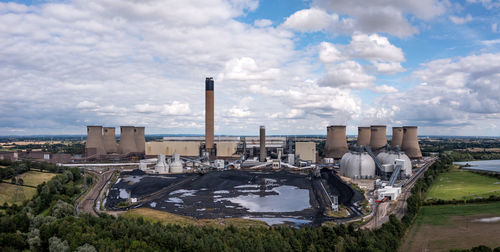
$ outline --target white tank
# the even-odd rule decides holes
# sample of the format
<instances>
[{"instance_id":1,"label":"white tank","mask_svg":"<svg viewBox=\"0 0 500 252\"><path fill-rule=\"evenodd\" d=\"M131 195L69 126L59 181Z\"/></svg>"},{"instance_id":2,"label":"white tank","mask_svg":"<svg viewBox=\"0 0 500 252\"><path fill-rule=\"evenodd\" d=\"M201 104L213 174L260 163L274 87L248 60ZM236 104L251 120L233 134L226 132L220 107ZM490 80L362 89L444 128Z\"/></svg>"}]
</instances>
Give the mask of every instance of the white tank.
<instances>
[{"instance_id":1,"label":"white tank","mask_svg":"<svg viewBox=\"0 0 500 252\"><path fill-rule=\"evenodd\" d=\"M347 177L354 178L369 179L375 177L375 163L369 154L365 152L349 152L344 154L340 162L341 174Z\"/></svg>"},{"instance_id":2,"label":"white tank","mask_svg":"<svg viewBox=\"0 0 500 252\"><path fill-rule=\"evenodd\" d=\"M170 173L182 173L183 171L183 165L180 159L180 155L178 154L174 154L173 156L173 160L171 164L170 165Z\"/></svg>"},{"instance_id":3,"label":"white tank","mask_svg":"<svg viewBox=\"0 0 500 252\"><path fill-rule=\"evenodd\" d=\"M169 168L168 164L167 164L165 159L165 155L161 154L159 155L158 156L158 160L156 165L155 166L155 172L161 174L169 173Z\"/></svg>"},{"instance_id":4,"label":"white tank","mask_svg":"<svg viewBox=\"0 0 500 252\"><path fill-rule=\"evenodd\" d=\"M390 164L394 165L396 159L400 159L405 160L402 173L407 177L408 177L412 175L412 168L411 161L407 155L403 152L399 152L391 151L390 152L384 151L385 152L380 152L377 156L378 161L384 165L385 164Z\"/></svg>"}]
</instances>

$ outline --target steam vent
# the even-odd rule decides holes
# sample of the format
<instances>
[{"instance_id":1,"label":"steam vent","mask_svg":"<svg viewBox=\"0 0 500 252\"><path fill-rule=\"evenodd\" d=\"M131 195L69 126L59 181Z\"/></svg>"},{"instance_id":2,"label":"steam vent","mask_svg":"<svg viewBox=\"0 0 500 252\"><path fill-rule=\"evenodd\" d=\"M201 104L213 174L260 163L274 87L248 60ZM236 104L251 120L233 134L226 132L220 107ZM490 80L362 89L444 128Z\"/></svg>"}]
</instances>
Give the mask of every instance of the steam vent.
<instances>
[{"instance_id":1,"label":"steam vent","mask_svg":"<svg viewBox=\"0 0 500 252\"><path fill-rule=\"evenodd\" d=\"M403 127L392 127L392 132L391 147L393 148L397 146L400 148L401 148L403 139Z\"/></svg>"},{"instance_id":2,"label":"steam vent","mask_svg":"<svg viewBox=\"0 0 500 252\"><path fill-rule=\"evenodd\" d=\"M103 144L103 139L102 132L103 130L102 126L87 126L87 139L86 143L85 150L87 156L98 155L105 155L106 151Z\"/></svg>"},{"instance_id":3,"label":"steam vent","mask_svg":"<svg viewBox=\"0 0 500 252\"><path fill-rule=\"evenodd\" d=\"M325 157L339 159L348 151L348 149L346 138L346 125L333 125L327 127L327 139L325 147Z\"/></svg>"},{"instance_id":4,"label":"steam vent","mask_svg":"<svg viewBox=\"0 0 500 252\"><path fill-rule=\"evenodd\" d=\"M404 126L403 129L403 138L402 143L401 150L404 151L407 156L412 159L417 159L422 158L422 156L420 148L418 142L418 130L417 126Z\"/></svg>"},{"instance_id":5,"label":"steam vent","mask_svg":"<svg viewBox=\"0 0 500 252\"><path fill-rule=\"evenodd\" d=\"M370 127L358 127L358 131L357 144L359 146L368 146L370 143L371 130Z\"/></svg>"},{"instance_id":6,"label":"steam vent","mask_svg":"<svg viewBox=\"0 0 500 252\"><path fill-rule=\"evenodd\" d=\"M214 81L212 77L207 77L205 82L206 86L205 99L206 110L205 113L205 144L207 150L212 150L214 147Z\"/></svg>"},{"instance_id":7,"label":"steam vent","mask_svg":"<svg viewBox=\"0 0 500 252\"><path fill-rule=\"evenodd\" d=\"M386 126L384 125L372 125L371 128L370 142L370 146L373 152L376 153L380 152L380 151L383 147L387 145Z\"/></svg>"},{"instance_id":8,"label":"steam vent","mask_svg":"<svg viewBox=\"0 0 500 252\"><path fill-rule=\"evenodd\" d=\"M113 127L105 127L103 128L104 134L104 148L107 154L108 153L117 153L118 151L118 146L116 141L115 128Z\"/></svg>"}]
</instances>

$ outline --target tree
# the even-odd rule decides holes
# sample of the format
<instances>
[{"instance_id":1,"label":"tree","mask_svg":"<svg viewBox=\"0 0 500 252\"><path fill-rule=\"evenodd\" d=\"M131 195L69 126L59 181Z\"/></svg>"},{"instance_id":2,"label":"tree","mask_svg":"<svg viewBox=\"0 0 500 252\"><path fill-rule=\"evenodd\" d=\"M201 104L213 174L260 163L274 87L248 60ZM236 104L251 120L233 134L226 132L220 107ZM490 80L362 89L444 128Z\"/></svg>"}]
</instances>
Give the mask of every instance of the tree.
<instances>
[{"instance_id":1,"label":"tree","mask_svg":"<svg viewBox=\"0 0 500 252\"><path fill-rule=\"evenodd\" d=\"M52 252L66 252L70 251L70 249L67 241L60 241L62 240L55 236L54 236L49 239L49 251Z\"/></svg>"},{"instance_id":2,"label":"tree","mask_svg":"<svg viewBox=\"0 0 500 252\"><path fill-rule=\"evenodd\" d=\"M52 210L52 216L56 217L57 218L62 218L66 216L71 216L75 214L75 210L73 206L74 205L72 205L60 200L58 200L56 204L54 206Z\"/></svg>"}]
</instances>

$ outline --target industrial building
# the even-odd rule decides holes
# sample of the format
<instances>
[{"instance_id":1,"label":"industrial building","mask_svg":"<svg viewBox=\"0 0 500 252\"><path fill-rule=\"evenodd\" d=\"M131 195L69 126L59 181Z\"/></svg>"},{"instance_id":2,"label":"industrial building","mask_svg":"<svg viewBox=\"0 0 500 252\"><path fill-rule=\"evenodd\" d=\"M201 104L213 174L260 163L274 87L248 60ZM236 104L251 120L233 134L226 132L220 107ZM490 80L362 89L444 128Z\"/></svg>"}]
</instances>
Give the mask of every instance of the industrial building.
<instances>
[{"instance_id":1,"label":"industrial building","mask_svg":"<svg viewBox=\"0 0 500 252\"><path fill-rule=\"evenodd\" d=\"M88 158L104 157L109 154L120 154L125 155L136 154L140 155L145 153L145 127L123 126L120 127L120 139L119 143L116 142L115 127L89 126L87 126L87 138L85 146L85 156Z\"/></svg>"}]
</instances>

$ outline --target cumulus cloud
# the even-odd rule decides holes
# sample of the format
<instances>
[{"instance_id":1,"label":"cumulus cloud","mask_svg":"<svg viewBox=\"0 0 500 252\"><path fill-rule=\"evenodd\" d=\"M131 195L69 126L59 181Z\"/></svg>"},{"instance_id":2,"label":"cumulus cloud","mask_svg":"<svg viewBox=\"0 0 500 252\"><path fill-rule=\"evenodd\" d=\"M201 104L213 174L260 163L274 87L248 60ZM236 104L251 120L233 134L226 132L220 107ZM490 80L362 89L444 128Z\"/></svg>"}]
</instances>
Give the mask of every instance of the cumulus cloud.
<instances>
[{"instance_id":1,"label":"cumulus cloud","mask_svg":"<svg viewBox=\"0 0 500 252\"><path fill-rule=\"evenodd\" d=\"M453 16L449 16L450 19L453 23L458 24L464 24L469 22L473 20L472 16L469 14L468 14L464 17Z\"/></svg>"},{"instance_id":2,"label":"cumulus cloud","mask_svg":"<svg viewBox=\"0 0 500 252\"><path fill-rule=\"evenodd\" d=\"M310 9L306 9L300 10L294 13L286 19L283 25L284 27L293 29L302 32L314 32L328 29L331 30L337 28L342 30L346 29L349 25L349 21L345 19L340 21L338 14L329 14L324 10L317 8L312 8Z\"/></svg>"},{"instance_id":3,"label":"cumulus cloud","mask_svg":"<svg viewBox=\"0 0 500 252\"><path fill-rule=\"evenodd\" d=\"M225 72L219 77L224 78L231 80L243 80L241 81L250 80L274 80L279 78L280 72L279 68L263 68L259 67L254 59L249 57L233 58L225 64Z\"/></svg>"},{"instance_id":4,"label":"cumulus cloud","mask_svg":"<svg viewBox=\"0 0 500 252\"><path fill-rule=\"evenodd\" d=\"M392 120L398 120L404 123L433 127L451 127L455 129L465 126L474 125L478 127L483 124L479 121L489 118L498 120L500 112L500 101L497 96L500 91L500 73L500 54L481 54L463 57L440 59L423 64L421 68L413 73L412 77L423 83L409 90L393 94L387 97L382 97L377 100L378 110L394 111L393 114L381 112L376 112L385 115ZM397 110L392 109L396 106Z\"/></svg>"},{"instance_id":5,"label":"cumulus cloud","mask_svg":"<svg viewBox=\"0 0 500 252\"><path fill-rule=\"evenodd\" d=\"M418 33L418 29L411 25L407 17L409 15L422 20L429 20L444 13L446 9L445 5L441 2L436 0L410 1L398 1L376 0L372 1L352 0L340 0L336 1L322 0L314 0L312 6L331 12L350 17L350 31L357 31L365 33L373 33L382 32L401 37L407 37L412 35Z\"/></svg>"},{"instance_id":6,"label":"cumulus cloud","mask_svg":"<svg viewBox=\"0 0 500 252\"><path fill-rule=\"evenodd\" d=\"M467 0L468 3L480 3L484 6L483 7L487 9L491 9L500 7L500 1L496 0Z\"/></svg>"}]
</instances>

